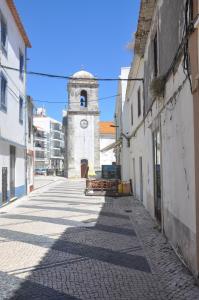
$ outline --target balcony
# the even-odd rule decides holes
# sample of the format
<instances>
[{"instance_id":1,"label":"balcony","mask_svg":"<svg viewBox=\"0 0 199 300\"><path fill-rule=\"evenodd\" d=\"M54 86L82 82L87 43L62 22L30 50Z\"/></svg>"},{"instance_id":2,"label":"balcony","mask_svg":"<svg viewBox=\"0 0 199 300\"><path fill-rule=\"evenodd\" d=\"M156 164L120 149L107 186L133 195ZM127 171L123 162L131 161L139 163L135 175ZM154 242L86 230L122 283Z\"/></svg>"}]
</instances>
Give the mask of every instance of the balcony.
<instances>
[{"instance_id":1,"label":"balcony","mask_svg":"<svg viewBox=\"0 0 199 300\"><path fill-rule=\"evenodd\" d=\"M47 138L47 134L45 132L41 131L37 131L35 135L35 140L40 139L46 139Z\"/></svg>"},{"instance_id":2,"label":"balcony","mask_svg":"<svg viewBox=\"0 0 199 300\"><path fill-rule=\"evenodd\" d=\"M60 150L53 150L51 154L51 157L56 157L61 159L62 158L62 154Z\"/></svg>"},{"instance_id":3,"label":"balcony","mask_svg":"<svg viewBox=\"0 0 199 300\"><path fill-rule=\"evenodd\" d=\"M44 142L40 141L35 141L34 146L38 151L44 151L46 148L46 146Z\"/></svg>"},{"instance_id":4,"label":"balcony","mask_svg":"<svg viewBox=\"0 0 199 300\"><path fill-rule=\"evenodd\" d=\"M60 149L61 145L60 141L53 141L52 145L50 146L53 148Z\"/></svg>"},{"instance_id":5,"label":"balcony","mask_svg":"<svg viewBox=\"0 0 199 300\"><path fill-rule=\"evenodd\" d=\"M46 154L42 151L35 151L35 159L38 160L45 160L46 158Z\"/></svg>"},{"instance_id":6,"label":"balcony","mask_svg":"<svg viewBox=\"0 0 199 300\"><path fill-rule=\"evenodd\" d=\"M51 126L52 131L61 131L62 129L60 124L52 123Z\"/></svg>"},{"instance_id":7,"label":"balcony","mask_svg":"<svg viewBox=\"0 0 199 300\"><path fill-rule=\"evenodd\" d=\"M52 139L55 140L62 140L62 137L60 133L56 132L54 132L52 136Z\"/></svg>"}]
</instances>

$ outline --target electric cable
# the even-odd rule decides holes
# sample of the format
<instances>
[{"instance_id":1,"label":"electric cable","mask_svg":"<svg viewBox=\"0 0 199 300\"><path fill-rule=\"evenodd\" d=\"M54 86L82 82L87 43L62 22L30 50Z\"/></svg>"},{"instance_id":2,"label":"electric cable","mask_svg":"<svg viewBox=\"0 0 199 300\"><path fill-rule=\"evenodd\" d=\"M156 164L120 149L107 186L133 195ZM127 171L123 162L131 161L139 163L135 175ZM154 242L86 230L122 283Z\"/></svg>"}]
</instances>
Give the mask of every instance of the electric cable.
<instances>
[{"instance_id":1,"label":"electric cable","mask_svg":"<svg viewBox=\"0 0 199 300\"><path fill-rule=\"evenodd\" d=\"M21 71L20 69L0 64L0 68L1 67L8 70L25 73L25 74L38 76L52 78L57 79L61 79L79 81L142 81L145 79L141 78L75 78L71 76L58 75L54 74L40 72L26 71Z\"/></svg>"}]
</instances>

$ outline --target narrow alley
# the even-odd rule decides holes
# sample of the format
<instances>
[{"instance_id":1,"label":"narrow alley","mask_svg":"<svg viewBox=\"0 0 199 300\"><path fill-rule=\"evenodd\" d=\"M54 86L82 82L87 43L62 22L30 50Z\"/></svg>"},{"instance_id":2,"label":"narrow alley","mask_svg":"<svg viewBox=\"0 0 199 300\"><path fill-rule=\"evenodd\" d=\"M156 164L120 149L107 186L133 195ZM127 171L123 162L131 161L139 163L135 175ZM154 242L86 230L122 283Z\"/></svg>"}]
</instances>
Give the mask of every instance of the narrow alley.
<instances>
[{"instance_id":1,"label":"narrow alley","mask_svg":"<svg viewBox=\"0 0 199 300\"><path fill-rule=\"evenodd\" d=\"M85 181L60 179L35 191L28 197L1 209L0 214L0 280L1 284L0 299L72 299L77 300L112 299L190 299L199 299L199 289L194 283L194 279L176 256L169 244L158 230L156 225L149 215L140 203L130 197L117 198L89 197L84 196Z\"/></svg>"}]
</instances>

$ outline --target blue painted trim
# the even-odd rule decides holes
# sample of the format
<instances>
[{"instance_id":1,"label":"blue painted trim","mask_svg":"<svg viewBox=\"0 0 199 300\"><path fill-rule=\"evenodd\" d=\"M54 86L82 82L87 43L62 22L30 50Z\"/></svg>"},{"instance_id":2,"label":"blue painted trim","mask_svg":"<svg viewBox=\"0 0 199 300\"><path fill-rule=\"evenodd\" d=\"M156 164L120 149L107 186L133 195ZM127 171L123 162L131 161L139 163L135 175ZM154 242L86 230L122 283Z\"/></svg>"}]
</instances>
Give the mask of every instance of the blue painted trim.
<instances>
[{"instance_id":1,"label":"blue painted trim","mask_svg":"<svg viewBox=\"0 0 199 300\"><path fill-rule=\"evenodd\" d=\"M26 195L26 185L21 185L23 186L16 187L15 190L15 197L19 198L25 195ZM7 205L10 201L10 192L8 189L7 194L7 202L5 204L7 203ZM0 193L0 206L2 206L2 193Z\"/></svg>"},{"instance_id":2,"label":"blue painted trim","mask_svg":"<svg viewBox=\"0 0 199 300\"><path fill-rule=\"evenodd\" d=\"M16 187L15 190L15 197L19 198L20 197L24 196L26 193L26 185L21 185L23 186Z\"/></svg>"}]
</instances>

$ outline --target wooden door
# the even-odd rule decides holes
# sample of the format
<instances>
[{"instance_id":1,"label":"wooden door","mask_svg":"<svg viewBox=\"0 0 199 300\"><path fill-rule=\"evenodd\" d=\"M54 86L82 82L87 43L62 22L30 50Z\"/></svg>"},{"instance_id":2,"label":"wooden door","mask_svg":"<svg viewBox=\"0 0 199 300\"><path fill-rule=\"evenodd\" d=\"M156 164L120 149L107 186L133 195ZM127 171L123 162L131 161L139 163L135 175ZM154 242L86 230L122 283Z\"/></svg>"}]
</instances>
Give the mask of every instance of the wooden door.
<instances>
[{"instance_id":1,"label":"wooden door","mask_svg":"<svg viewBox=\"0 0 199 300\"><path fill-rule=\"evenodd\" d=\"M81 178L88 178L88 160L87 159L83 159L82 161L81 159Z\"/></svg>"}]
</instances>

